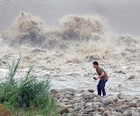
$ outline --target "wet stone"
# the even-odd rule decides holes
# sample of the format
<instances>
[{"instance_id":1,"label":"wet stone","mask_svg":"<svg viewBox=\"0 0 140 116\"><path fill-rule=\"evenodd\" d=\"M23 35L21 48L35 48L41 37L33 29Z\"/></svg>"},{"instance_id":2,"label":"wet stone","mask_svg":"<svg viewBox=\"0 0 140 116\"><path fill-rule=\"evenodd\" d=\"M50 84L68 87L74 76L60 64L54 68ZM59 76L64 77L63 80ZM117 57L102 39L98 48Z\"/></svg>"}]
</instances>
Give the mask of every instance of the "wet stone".
<instances>
[{"instance_id":1,"label":"wet stone","mask_svg":"<svg viewBox=\"0 0 140 116\"><path fill-rule=\"evenodd\" d=\"M132 116L132 112L128 110L128 111L123 112L123 116Z\"/></svg>"}]
</instances>

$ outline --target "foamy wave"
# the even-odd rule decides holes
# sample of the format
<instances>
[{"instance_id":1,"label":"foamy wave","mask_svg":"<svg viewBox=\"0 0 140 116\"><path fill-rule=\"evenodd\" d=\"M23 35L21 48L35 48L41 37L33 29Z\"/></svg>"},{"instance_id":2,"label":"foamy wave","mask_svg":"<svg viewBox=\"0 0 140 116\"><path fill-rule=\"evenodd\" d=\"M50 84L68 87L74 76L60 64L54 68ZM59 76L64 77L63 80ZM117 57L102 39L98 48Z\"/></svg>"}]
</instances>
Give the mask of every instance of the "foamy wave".
<instances>
[{"instance_id":1,"label":"foamy wave","mask_svg":"<svg viewBox=\"0 0 140 116\"><path fill-rule=\"evenodd\" d=\"M67 16L63 18L60 20L60 24L56 27L52 28L48 28L44 26L44 24L42 20L27 13L23 12L22 11L14 24L7 30L5 32L5 37L8 42L12 45L16 46L23 45L29 46L38 47L56 50L59 49L65 51L67 50L68 53L72 55L71 59L68 58L68 62L72 62L72 58L74 62L78 62L95 60L106 59L110 59L110 57L117 60L124 58L127 60L132 60L133 56L129 58L128 54L132 54L135 50L135 57L139 56L138 52L139 48L138 49L139 43L134 38L128 35L119 36L113 35L109 36L104 30L103 22L96 16ZM78 60L77 58L78 55Z\"/></svg>"},{"instance_id":2,"label":"foamy wave","mask_svg":"<svg viewBox=\"0 0 140 116\"><path fill-rule=\"evenodd\" d=\"M46 37L45 34L43 21L40 19L30 15L27 13L23 12L22 11L17 19L9 29L5 31L5 36L10 44L11 45L18 45L16 46L20 45L25 44L33 46L41 46L45 40Z\"/></svg>"},{"instance_id":3,"label":"foamy wave","mask_svg":"<svg viewBox=\"0 0 140 116\"><path fill-rule=\"evenodd\" d=\"M60 20L61 24L60 27L63 38L67 40L71 39L80 40L84 40L91 39L95 33L102 34L104 33L103 27L103 23L102 22L98 17L92 16L68 16L64 17L64 18Z\"/></svg>"},{"instance_id":4,"label":"foamy wave","mask_svg":"<svg viewBox=\"0 0 140 116\"><path fill-rule=\"evenodd\" d=\"M87 40L85 41L92 39L99 40L101 35L103 35L104 31L103 28L103 24L101 20L98 17L94 16L67 16L61 19L60 24L57 28L56 26L55 29L47 29L44 25L43 21L42 20L27 13L23 12L21 12L19 16L15 22L9 29L5 31L5 36L6 40L10 43L10 45L18 46L19 45L28 45L41 47L46 48L55 48L53 47L60 48L64 48L68 47L68 42L66 41L76 40L80 41L83 40Z\"/></svg>"}]
</instances>

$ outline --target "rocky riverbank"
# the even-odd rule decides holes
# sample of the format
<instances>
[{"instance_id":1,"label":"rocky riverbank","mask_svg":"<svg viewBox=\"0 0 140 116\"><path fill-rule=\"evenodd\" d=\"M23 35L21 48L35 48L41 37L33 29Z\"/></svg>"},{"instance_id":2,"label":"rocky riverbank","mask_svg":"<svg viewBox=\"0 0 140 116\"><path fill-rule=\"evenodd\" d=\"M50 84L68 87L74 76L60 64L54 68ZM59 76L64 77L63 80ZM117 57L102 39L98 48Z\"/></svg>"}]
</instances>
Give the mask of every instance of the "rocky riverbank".
<instances>
[{"instance_id":1,"label":"rocky riverbank","mask_svg":"<svg viewBox=\"0 0 140 116\"><path fill-rule=\"evenodd\" d=\"M51 90L57 101L59 106L59 111L60 115L65 116L140 116L140 96L133 96L125 95L120 93L117 95L116 96L112 95L108 95L105 97L100 97L98 96L94 93L95 92L90 90L90 92L85 90L81 91L76 91L72 89L56 90L52 89L54 90Z\"/></svg>"}]
</instances>

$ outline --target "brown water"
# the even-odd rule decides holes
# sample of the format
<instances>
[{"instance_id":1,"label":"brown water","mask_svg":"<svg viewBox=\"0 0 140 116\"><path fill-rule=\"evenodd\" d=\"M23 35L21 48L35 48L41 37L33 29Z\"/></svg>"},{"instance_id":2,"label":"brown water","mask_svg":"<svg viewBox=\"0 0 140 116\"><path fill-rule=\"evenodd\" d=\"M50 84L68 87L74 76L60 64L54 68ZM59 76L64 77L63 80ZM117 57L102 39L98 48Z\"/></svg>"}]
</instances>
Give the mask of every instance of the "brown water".
<instances>
[{"instance_id":1,"label":"brown water","mask_svg":"<svg viewBox=\"0 0 140 116\"><path fill-rule=\"evenodd\" d=\"M38 4L37 5L38 1L30 2L32 1L24 2L17 2L17 5L13 0L1 1L1 5L13 9L13 14L8 14L14 16L21 8L35 12L35 11L30 9L36 9L40 8L39 5L43 8L38 10L37 11L38 15L34 16L30 13L22 12L16 17L15 21L10 21L9 17L1 27L6 29L0 33L1 37L0 44L1 44L0 59L0 63L1 67L0 72L1 73L0 77L1 81L4 81L7 74L9 65L11 64L13 60L20 58L22 59L22 63L18 74L16 78L20 78L27 70L27 66L33 65L34 69L33 71L41 80L46 79L50 79L52 83L52 88L60 89L67 88L72 88L78 90L83 90L92 89L96 90L96 86L98 82L93 80L92 77L97 75L91 64L95 60L99 61L100 65L107 71L110 78L107 84L107 89L108 93L112 94L116 94L120 92L127 94L136 95L140 95L140 86L139 88L140 81L139 77L140 67L140 51L139 40L134 37L130 35L122 34L124 35L117 35L112 32L108 31L107 27L112 26L112 29L119 29L122 33L131 31L135 35L137 32L132 28L139 27L134 25L132 26L129 20L132 18L126 20L125 24L129 28L125 29L125 25L120 29L119 25L113 22L106 23L108 19L106 20L102 14L107 14L106 10L111 8L112 13L114 12L118 13L121 12L117 10L113 11L112 5L116 5L116 8L121 9L124 4L129 6L132 1L128 2L124 1L122 2L118 1L118 2L115 1L109 4L109 0L105 2L97 1L95 6L96 10L95 15L89 13L92 9L91 3L96 2L88 0L87 3L83 0L79 6L80 7L76 7L79 2L77 0L71 9L71 1L68 2L70 6L64 11L60 5L66 6L64 0L60 2L54 0L50 2L43 1ZM51 23L49 25L53 24L53 27L48 26L47 22L49 22L50 18L37 17L40 15L39 12L48 14L41 10L44 9L54 8L55 4L57 8L61 8L57 11L50 10L58 14L56 17L52 17ZM117 19L121 22L120 24L124 24L121 18L114 18L114 16L110 15L109 19L115 21ZM54 26L56 21L62 14L67 15L60 19L58 24ZM0 17L0 18L4 18L2 15L7 16L5 9ZM13 22L12 25L6 28L9 22ZM43 7L42 5L48 3L48 7ZM86 4L88 9L82 9ZM76 15L79 14L86 14L86 16L80 15ZM123 16L123 13L116 16ZM133 1L132 5L137 2ZM30 8L28 4L32 4ZM70 15L72 11L74 15ZM11 13L11 10L6 11ZM130 11L129 15L132 16ZM61 15L60 11L63 11ZM75 15L75 11L78 11ZM132 79L129 77L135 77ZM56 16L52 14L51 16Z\"/></svg>"}]
</instances>

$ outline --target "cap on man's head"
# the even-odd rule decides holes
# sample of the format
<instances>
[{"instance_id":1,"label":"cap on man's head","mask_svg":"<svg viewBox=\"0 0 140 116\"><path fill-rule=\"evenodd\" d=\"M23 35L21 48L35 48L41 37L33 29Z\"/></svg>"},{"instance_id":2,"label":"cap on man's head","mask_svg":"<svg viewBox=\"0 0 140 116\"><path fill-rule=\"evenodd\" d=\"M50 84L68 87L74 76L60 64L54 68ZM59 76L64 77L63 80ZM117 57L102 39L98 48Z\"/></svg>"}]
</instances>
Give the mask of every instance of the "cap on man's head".
<instances>
[{"instance_id":1,"label":"cap on man's head","mask_svg":"<svg viewBox=\"0 0 140 116\"><path fill-rule=\"evenodd\" d=\"M98 65L98 63L99 62L95 61L91 64Z\"/></svg>"}]
</instances>

